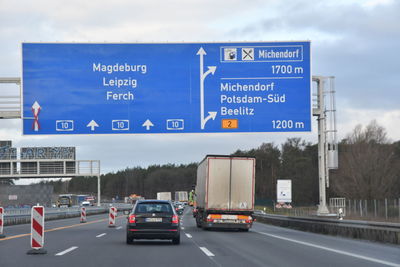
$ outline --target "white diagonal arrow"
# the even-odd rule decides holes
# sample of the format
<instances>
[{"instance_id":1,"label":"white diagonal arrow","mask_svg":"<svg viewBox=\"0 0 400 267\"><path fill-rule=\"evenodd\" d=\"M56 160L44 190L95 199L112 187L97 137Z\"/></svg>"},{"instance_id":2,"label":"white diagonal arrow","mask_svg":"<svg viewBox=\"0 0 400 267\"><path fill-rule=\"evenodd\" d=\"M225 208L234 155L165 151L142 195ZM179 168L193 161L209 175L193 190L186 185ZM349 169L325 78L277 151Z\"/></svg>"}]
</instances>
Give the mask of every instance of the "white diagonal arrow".
<instances>
[{"instance_id":1,"label":"white diagonal arrow","mask_svg":"<svg viewBox=\"0 0 400 267\"><path fill-rule=\"evenodd\" d=\"M209 115L204 119L204 122L203 129L208 120L213 119L211 120L215 120L217 113L218 112L208 112Z\"/></svg>"},{"instance_id":2,"label":"white diagonal arrow","mask_svg":"<svg viewBox=\"0 0 400 267\"><path fill-rule=\"evenodd\" d=\"M217 114L217 112L208 112L209 116L206 117L208 118L203 118L205 117L204 110L204 81L206 77L210 74L214 75L215 72L217 67L215 66L208 66L208 70L206 72L202 71L204 70L204 55L206 55L205 51L201 46L199 50L198 49L197 55L199 55L200 59L200 107L201 125L201 129L204 129L206 124L208 120L212 118L214 120Z\"/></svg>"},{"instance_id":3,"label":"white diagonal arrow","mask_svg":"<svg viewBox=\"0 0 400 267\"><path fill-rule=\"evenodd\" d=\"M215 66L208 66L208 70L204 73L202 78L203 80L203 82L207 75L208 76L210 74L214 75L215 72L217 67Z\"/></svg>"},{"instance_id":4,"label":"white diagonal arrow","mask_svg":"<svg viewBox=\"0 0 400 267\"><path fill-rule=\"evenodd\" d=\"M148 119L143 123L142 127L146 127L146 130L150 130L150 127L152 127L155 125Z\"/></svg>"},{"instance_id":5,"label":"white diagonal arrow","mask_svg":"<svg viewBox=\"0 0 400 267\"><path fill-rule=\"evenodd\" d=\"M87 126L88 127L90 127L92 132L93 131L95 130L95 127L99 127L99 125L93 120L91 120Z\"/></svg>"}]
</instances>

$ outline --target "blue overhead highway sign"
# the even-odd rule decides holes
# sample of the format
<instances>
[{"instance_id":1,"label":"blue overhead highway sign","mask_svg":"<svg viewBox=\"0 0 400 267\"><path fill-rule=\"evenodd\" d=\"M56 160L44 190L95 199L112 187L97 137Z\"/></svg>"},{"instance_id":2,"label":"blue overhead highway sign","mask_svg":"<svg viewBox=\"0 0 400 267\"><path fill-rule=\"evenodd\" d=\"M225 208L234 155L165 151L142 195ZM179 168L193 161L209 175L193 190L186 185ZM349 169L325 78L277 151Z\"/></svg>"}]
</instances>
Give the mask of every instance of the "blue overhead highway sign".
<instances>
[{"instance_id":1,"label":"blue overhead highway sign","mask_svg":"<svg viewBox=\"0 0 400 267\"><path fill-rule=\"evenodd\" d=\"M51 134L174 133L268 132L302 132L311 130L311 95L310 42L301 42L215 43L127 44L23 43L23 134Z\"/></svg>"}]
</instances>

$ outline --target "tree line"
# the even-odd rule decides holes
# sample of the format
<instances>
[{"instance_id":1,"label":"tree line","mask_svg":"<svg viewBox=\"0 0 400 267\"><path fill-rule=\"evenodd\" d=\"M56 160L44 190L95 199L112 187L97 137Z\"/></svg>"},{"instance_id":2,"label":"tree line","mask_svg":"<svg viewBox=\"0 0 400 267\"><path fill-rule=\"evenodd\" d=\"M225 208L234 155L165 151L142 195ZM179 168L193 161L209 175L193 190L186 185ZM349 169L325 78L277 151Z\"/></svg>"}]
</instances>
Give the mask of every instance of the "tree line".
<instances>
[{"instance_id":1,"label":"tree line","mask_svg":"<svg viewBox=\"0 0 400 267\"><path fill-rule=\"evenodd\" d=\"M330 172L330 186L327 190L328 197L345 197L351 199L369 199L396 198L400 196L400 141L392 142L387 138L385 129L373 121L366 127L358 126L339 143L339 169ZM280 146L273 143L264 143L257 148L244 151L239 149L231 155L238 156L254 156L256 160L256 188L255 192L256 202L265 204L270 203L276 199L276 184L278 179L292 179L292 197L294 206L313 205L319 203L318 170L318 145L307 142L299 138L289 138ZM149 198L155 198L157 192L190 191L196 182L197 163L182 165L154 165L147 168L138 167L130 168L113 173L108 173L101 176L102 195L108 198L122 198L134 193ZM62 180L41 182L47 184L53 184L55 193L93 193L97 191L97 178L81 177L76 177L67 182Z\"/></svg>"}]
</instances>

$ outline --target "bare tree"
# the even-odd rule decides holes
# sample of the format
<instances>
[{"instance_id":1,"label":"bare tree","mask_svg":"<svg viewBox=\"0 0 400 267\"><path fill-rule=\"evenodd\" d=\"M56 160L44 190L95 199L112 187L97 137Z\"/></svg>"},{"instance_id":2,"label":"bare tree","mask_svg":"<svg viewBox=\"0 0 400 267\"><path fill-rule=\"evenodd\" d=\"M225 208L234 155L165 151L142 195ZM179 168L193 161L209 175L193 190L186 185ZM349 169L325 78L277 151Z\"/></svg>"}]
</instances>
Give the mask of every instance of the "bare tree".
<instances>
[{"instance_id":1,"label":"bare tree","mask_svg":"<svg viewBox=\"0 0 400 267\"><path fill-rule=\"evenodd\" d=\"M378 199L386 197L390 197L395 193L395 189L400 171L400 160L395 151L395 146L391 144L387 137L386 130L375 122L377 121L372 121L369 125L364 128L360 125L356 126L352 133L347 136L342 142L339 147L339 164L340 168L333 174L331 181L332 187L336 194L349 198L368 199Z\"/></svg>"}]
</instances>

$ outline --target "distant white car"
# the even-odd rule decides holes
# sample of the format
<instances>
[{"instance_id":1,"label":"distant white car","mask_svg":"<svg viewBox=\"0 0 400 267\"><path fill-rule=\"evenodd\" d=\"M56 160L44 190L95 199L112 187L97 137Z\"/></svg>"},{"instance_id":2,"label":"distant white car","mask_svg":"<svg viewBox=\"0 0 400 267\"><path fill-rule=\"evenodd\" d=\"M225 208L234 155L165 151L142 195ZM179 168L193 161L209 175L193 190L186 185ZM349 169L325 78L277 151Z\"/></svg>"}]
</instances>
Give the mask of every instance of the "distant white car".
<instances>
[{"instance_id":1,"label":"distant white car","mask_svg":"<svg viewBox=\"0 0 400 267\"><path fill-rule=\"evenodd\" d=\"M89 201L83 201L81 204L81 206L90 206L91 205Z\"/></svg>"}]
</instances>

